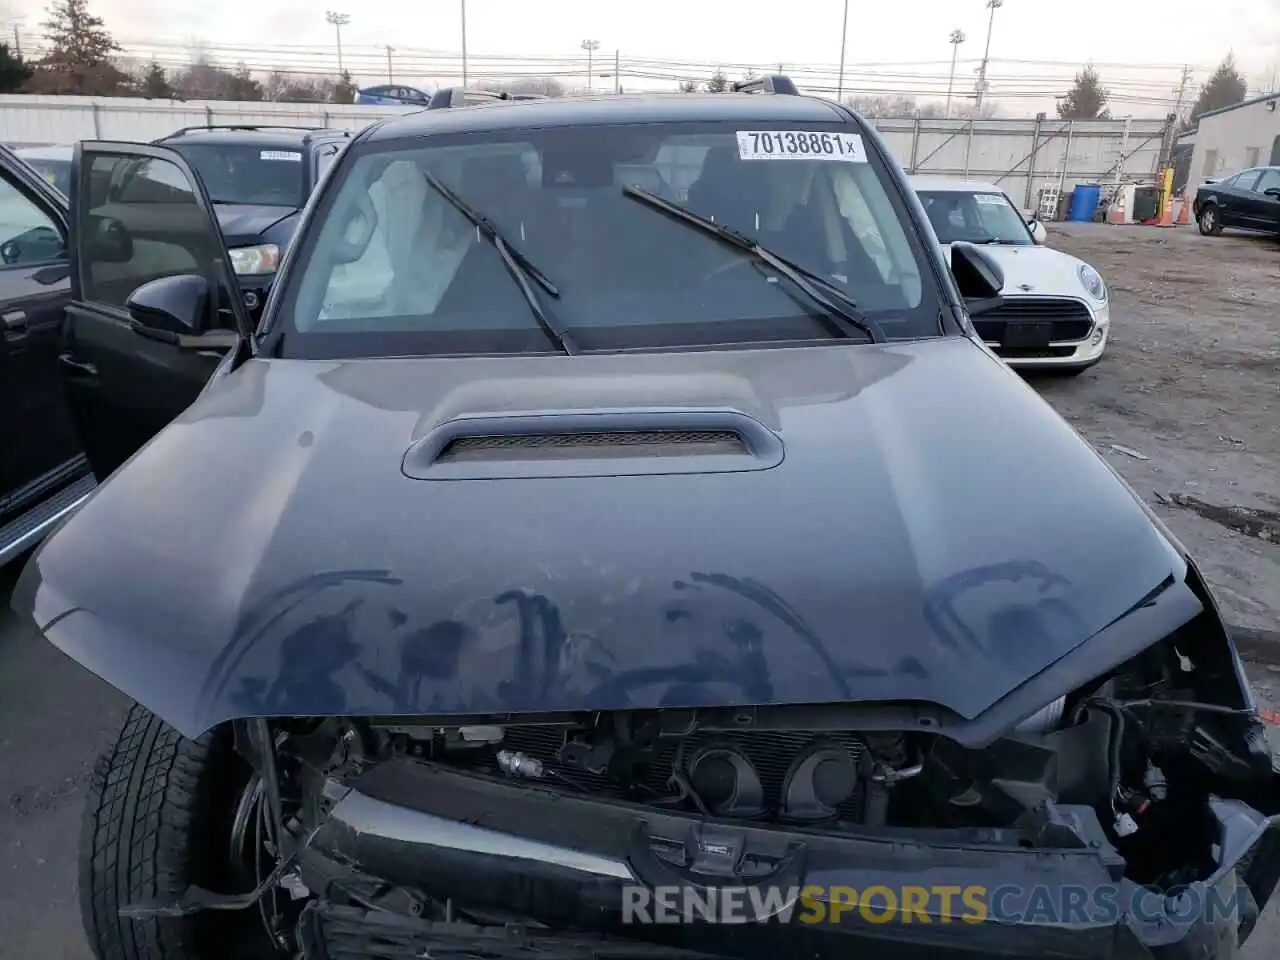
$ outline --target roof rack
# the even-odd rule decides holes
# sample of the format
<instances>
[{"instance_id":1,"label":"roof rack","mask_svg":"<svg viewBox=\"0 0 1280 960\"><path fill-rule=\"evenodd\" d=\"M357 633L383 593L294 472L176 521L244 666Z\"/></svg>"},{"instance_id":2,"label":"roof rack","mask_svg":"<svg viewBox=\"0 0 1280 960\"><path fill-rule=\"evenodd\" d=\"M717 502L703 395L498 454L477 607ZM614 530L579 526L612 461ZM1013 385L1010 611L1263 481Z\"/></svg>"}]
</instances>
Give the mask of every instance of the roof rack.
<instances>
[{"instance_id":1,"label":"roof rack","mask_svg":"<svg viewBox=\"0 0 1280 960\"><path fill-rule=\"evenodd\" d=\"M438 90L431 98L426 109L438 109L458 107L496 101L538 100L547 98L543 95L531 93L512 93L505 91L491 91L461 87L449 87Z\"/></svg>"},{"instance_id":2,"label":"roof rack","mask_svg":"<svg viewBox=\"0 0 1280 960\"><path fill-rule=\"evenodd\" d=\"M234 131L282 130L316 132L325 131L332 128L310 126L279 124L208 124L181 128L161 138L162 140L197 132ZM348 135L350 131L340 131Z\"/></svg>"},{"instance_id":3,"label":"roof rack","mask_svg":"<svg viewBox=\"0 0 1280 960\"><path fill-rule=\"evenodd\" d=\"M735 92L753 92L758 91L764 93L793 96L800 95L799 90L791 79L787 75L777 74L733 83L732 88Z\"/></svg>"}]
</instances>

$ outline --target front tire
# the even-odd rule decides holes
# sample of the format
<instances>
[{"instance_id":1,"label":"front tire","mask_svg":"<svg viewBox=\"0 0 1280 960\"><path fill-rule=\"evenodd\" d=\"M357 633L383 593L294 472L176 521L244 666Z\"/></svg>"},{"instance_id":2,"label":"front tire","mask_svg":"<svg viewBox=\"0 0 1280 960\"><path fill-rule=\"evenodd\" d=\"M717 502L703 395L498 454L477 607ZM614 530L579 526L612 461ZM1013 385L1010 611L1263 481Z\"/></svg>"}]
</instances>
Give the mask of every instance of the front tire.
<instances>
[{"instance_id":1,"label":"front tire","mask_svg":"<svg viewBox=\"0 0 1280 960\"><path fill-rule=\"evenodd\" d=\"M140 901L176 901L192 883L213 891L227 892L231 877L228 822L238 793L249 777L248 765L235 754L228 731L219 730L190 741L140 705L133 706L114 744L100 757L94 770L80 838L79 879L81 910L85 931L97 960L194 960L265 955L269 944L257 910L145 920L120 918L119 908Z\"/></svg>"},{"instance_id":2,"label":"front tire","mask_svg":"<svg viewBox=\"0 0 1280 960\"><path fill-rule=\"evenodd\" d=\"M1207 236L1216 236L1222 233L1222 226L1219 212L1215 204L1210 203L1204 206L1197 218L1198 227L1201 234Z\"/></svg>"}]
</instances>

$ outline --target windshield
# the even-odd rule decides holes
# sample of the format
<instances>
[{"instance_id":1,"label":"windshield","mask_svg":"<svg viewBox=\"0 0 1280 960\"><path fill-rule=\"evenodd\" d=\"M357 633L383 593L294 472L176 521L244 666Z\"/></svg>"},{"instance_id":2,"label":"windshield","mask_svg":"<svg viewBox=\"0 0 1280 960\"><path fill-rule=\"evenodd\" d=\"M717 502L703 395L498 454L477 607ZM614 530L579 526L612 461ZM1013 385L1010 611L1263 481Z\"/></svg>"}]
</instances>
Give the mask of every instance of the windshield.
<instances>
[{"instance_id":1,"label":"windshield","mask_svg":"<svg viewBox=\"0 0 1280 960\"><path fill-rule=\"evenodd\" d=\"M997 242L1003 245L1033 245L1034 241L1019 211L1015 209L1004 194L997 192L939 191L917 190L919 196L940 243L966 242L983 243Z\"/></svg>"},{"instance_id":2,"label":"windshield","mask_svg":"<svg viewBox=\"0 0 1280 960\"><path fill-rule=\"evenodd\" d=\"M814 124L745 132L730 124L658 123L491 132L402 142L361 144L318 210L282 296L282 355L316 357L404 354L549 352L553 348L495 244L427 181L429 173L501 233L506 243L548 278L558 295L534 289L548 318L584 350L636 349L760 342L829 340L835 335L803 295L758 260L623 194L623 187L637 187L743 233L843 291L891 339L940 335L938 293L924 281L917 237L904 227L906 212L886 187L886 172L846 124Z\"/></svg>"},{"instance_id":3,"label":"windshield","mask_svg":"<svg viewBox=\"0 0 1280 960\"><path fill-rule=\"evenodd\" d=\"M215 203L290 207L299 208L305 204L303 152L298 148L264 148L258 145L239 145L182 143L174 145L174 149L184 156L200 176L211 200Z\"/></svg>"},{"instance_id":4,"label":"windshield","mask_svg":"<svg viewBox=\"0 0 1280 960\"><path fill-rule=\"evenodd\" d=\"M41 159L25 157L21 158L42 178L65 196L69 196L70 192L71 166L70 160Z\"/></svg>"}]
</instances>

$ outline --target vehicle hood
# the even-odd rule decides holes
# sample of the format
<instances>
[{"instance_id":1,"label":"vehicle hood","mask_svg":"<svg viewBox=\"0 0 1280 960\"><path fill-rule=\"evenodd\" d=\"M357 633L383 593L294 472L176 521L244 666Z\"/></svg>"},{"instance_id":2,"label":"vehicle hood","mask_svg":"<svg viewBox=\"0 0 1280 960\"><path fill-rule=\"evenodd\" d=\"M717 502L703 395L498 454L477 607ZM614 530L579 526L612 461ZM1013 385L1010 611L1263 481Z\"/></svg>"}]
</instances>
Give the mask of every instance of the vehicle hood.
<instances>
[{"instance_id":1,"label":"vehicle hood","mask_svg":"<svg viewBox=\"0 0 1280 960\"><path fill-rule=\"evenodd\" d=\"M60 649L191 736L230 718L260 715L421 715L897 700L937 704L969 719L1127 613L1185 567L1179 553L1107 464L1024 382L970 340L948 338L912 343L639 355L323 362L255 359L219 382L103 485L34 556L13 600ZM514 416L539 415L580 433L582 411L619 426L685 422L690 432L660 445L582 458L562 443L521 464L502 446L431 466L432 454L449 436L501 434ZM702 431L727 424L750 440L746 454L720 456Z\"/></svg>"},{"instance_id":2,"label":"vehicle hood","mask_svg":"<svg viewBox=\"0 0 1280 960\"><path fill-rule=\"evenodd\" d=\"M1091 303L1095 303L1085 289L1078 275L1078 270L1083 261L1061 251L1044 246L1012 246L989 244L980 248L1004 270L1005 282L1002 292L1007 295L1042 295L1080 297Z\"/></svg>"},{"instance_id":3,"label":"vehicle hood","mask_svg":"<svg viewBox=\"0 0 1280 960\"><path fill-rule=\"evenodd\" d=\"M279 222L296 213L296 209L289 206L233 204L216 204L214 208L220 228L227 246L232 247L250 245L264 241L264 235Z\"/></svg>"}]
</instances>

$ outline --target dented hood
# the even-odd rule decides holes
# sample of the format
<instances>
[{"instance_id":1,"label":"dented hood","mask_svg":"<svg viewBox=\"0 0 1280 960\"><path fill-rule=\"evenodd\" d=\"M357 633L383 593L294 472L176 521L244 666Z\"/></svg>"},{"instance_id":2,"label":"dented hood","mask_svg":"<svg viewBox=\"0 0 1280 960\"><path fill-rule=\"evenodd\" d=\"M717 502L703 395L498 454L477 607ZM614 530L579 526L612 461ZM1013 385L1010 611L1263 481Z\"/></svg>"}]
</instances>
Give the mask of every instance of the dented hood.
<instances>
[{"instance_id":1,"label":"dented hood","mask_svg":"<svg viewBox=\"0 0 1280 960\"><path fill-rule=\"evenodd\" d=\"M411 715L899 700L932 703L971 718L1097 633L1182 569L1181 557L1110 468L1020 379L971 342L953 337L916 343L622 356L251 362L216 385L115 475L40 549L15 592L15 603L65 652L191 736L230 718L259 715ZM513 431L685 430L660 445L465 441Z\"/></svg>"}]
</instances>

